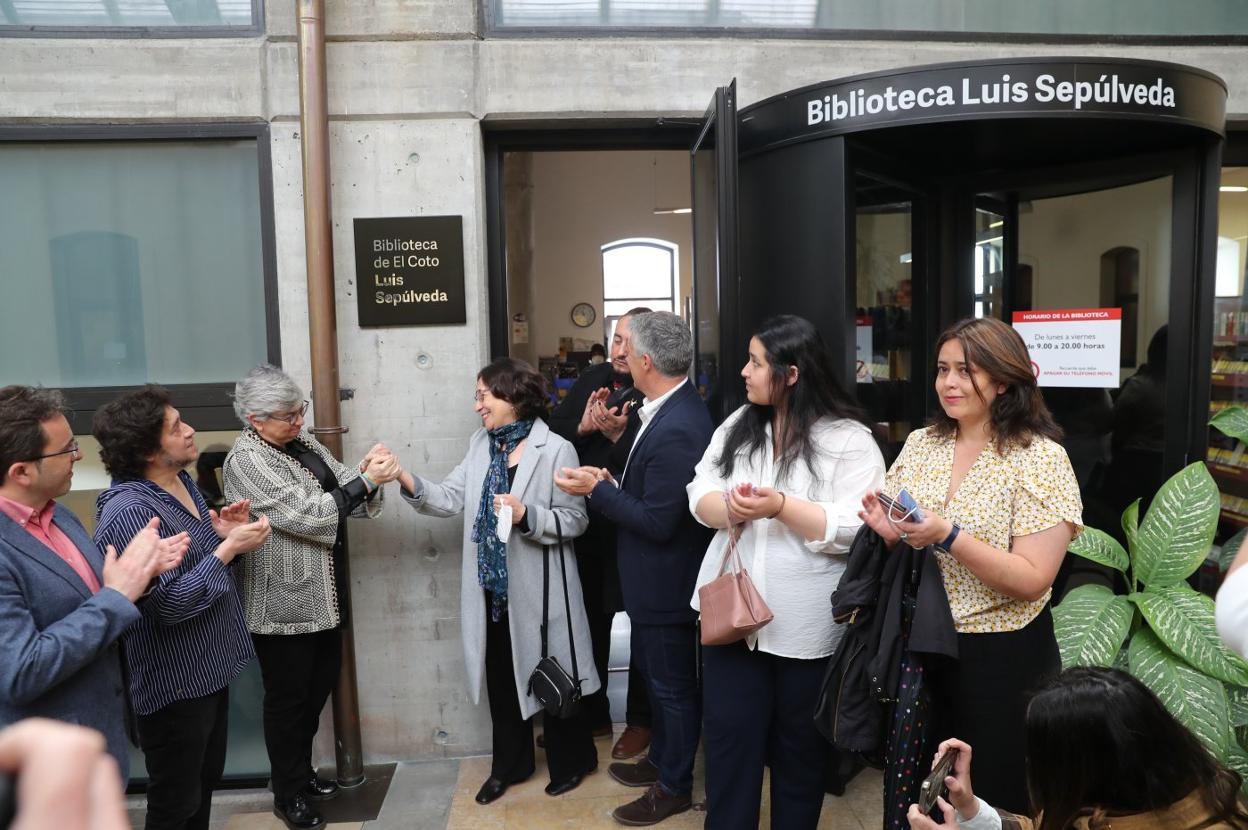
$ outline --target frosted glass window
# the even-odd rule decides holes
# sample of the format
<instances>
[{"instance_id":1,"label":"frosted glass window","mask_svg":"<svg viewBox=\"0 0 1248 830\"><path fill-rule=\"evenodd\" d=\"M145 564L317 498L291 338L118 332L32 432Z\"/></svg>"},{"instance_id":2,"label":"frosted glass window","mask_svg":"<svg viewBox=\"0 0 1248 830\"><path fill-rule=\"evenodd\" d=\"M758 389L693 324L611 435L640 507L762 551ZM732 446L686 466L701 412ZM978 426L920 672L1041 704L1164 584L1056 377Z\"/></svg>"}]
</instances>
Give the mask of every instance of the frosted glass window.
<instances>
[{"instance_id":1,"label":"frosted glass window","mask_svg":"<svg viewBox=\"0 0 1248 830\"><path fill-rule=\"evenodd\" d=\"M54 27L249 27L255 23L254 0L0 0L0 25Z\"/></svg>"},{"instance_id":2,"label":"frosted glass window","mask_svg":"<svg viewBox=\"0 0 1248 830\"><path fill-rule=\"evenodd\" d=\"M1031 0L838 0L607 0L483 0L490 28L631 28L780 29L843 32L900 32L1033 34L1046 35L1191 36L1240 36L1248 34L1248 15L1244 11L1244 0L1118 0L1038 2Z\"/></svg>"},{"instance_id":3,"label":"frosted glass window","mask_svg":"<svg viewBox=\"0 0 1248 830\"><path fill-rule=\"evenodd\" d=\"M60 388L232 382L267 356L258 152L255 139L189 141L0 143L0 315L0 375L5 383L28 383Z\"/></svg>"},{"instance_id":4,"label":"frosted glass window","mask_svg":"<svg viewBox=\"0 0 1248 830\"><path fill-rule=\"evenodd\" d=\"M602 248L604 300L633 299L670 299L674 296L677 246L662 240L620 240Z\"/></svg>"}]
</instances>

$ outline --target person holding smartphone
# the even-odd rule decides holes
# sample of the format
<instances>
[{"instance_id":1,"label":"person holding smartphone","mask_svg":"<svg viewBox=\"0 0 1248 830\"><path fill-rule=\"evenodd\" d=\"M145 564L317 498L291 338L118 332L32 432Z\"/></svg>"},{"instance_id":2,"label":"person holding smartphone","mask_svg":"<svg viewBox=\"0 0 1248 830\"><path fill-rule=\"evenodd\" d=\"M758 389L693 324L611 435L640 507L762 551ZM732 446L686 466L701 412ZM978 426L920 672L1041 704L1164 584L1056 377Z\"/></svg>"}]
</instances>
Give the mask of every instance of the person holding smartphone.
<instances>
[{"instance_id":1,"label":"person holding smartphone","mask_svg":"<svg viewBox=\"0 0 1248 830\"><path fill-rule=\"evenodd\" d=\"M1023 749L1025 696L1061 671L1049 603L1051 587L1070 541L1082 530L1082 508L1077 481L1055 423L1038 388L1025 344L1015 330L993 318L961 320L938 339L935 388L941 407L928 427L912 432L888 474L884 492L898 501L903 490L913 498L918 510L886 509L874 491L863 498L860 517L888 543L930 549L936 555L958 635L958 660L926 666L924 678L932 694L934 734L957 734L994 761L978 775L977 786L993 804L1023 814L1028 806Z\"/></svg>"},{"instance_id":2,"label":"person holding smartphone","mask_svg":"<svg viewBox=\"0 0 1248 830\"><path fill-rule=\"evenodd\" d=\"M737 533L740 558L775 619L740 643L704 647L703 699L708 829L758 827L764 764L771 765L771 827L796 829L817 827L823 800L828 745L811 724L828 657L835 651L844 627L834 624L827 601L844 572L849 548L862 523L857 511L864 494L875 491L884 482L884 462L867 419L835 379L834 364L818 331L804 318L786 315L768 319L749 343L749 357L742 371L748 402L730 416L715 432L687 488L691 510L699 522L718 531L702 563L696 584L698 588L718 578L729 535Z\"/></svg>"},{"instance_id":3,"label":"person holding smartphone","mask_svg":"<svg viewBox=\"0 0 1248 830\"><path fill-rule=\"evenodd\" d=\"M1175 719L1151 690L1130 674L1112 668L1080 667L1069 669L1032 699L1026 714L1027 778L1032 799L1027 812L1021 815L1003 811L979 795L981 778L997 760L982 749L974 752L985 760L977 769L972 787L972 745L957 739L942 741L934 765L951 752L956 754L952 769L943 780L948 795L936 800L945 821L939 825L916 804L911 806L907 819L912 830L934 830L957 827L961 830L1053 830L1080 829L1147 830L1154 828L1207 828L1211 830L1248 829L1248 811L1240 794L1241 777L1217 761L1188 729Z\"/></svg>"}]
</instances>

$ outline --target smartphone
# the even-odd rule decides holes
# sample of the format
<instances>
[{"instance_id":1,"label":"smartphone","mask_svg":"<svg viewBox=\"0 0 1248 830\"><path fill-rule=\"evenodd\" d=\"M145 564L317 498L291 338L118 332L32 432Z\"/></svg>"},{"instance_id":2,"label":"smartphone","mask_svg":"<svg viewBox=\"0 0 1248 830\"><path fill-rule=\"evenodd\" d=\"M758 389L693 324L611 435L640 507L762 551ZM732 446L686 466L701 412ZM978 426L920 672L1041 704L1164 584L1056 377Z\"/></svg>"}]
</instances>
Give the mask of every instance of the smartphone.
<instances>
[{"instance_id":1,"label":"smartphone","mask_svg":"<svg viewBox=\"0 0 1248 830\"><path fill-rule=\"evenodd\" d=\"M920 811L923 815L928 815L936 805L937 797L942 795L946 792L945 780L952 772L959 753L958 749L949 749L940 758L931 772L922 782L920 791L918 804Z\"/></svg>"},{"instance_id":2,"label":"smartphone","mask_svg":"<svg viewBox=\"0 0 1248 830\"><path fill-rule=\"evenodd\" d=\"M894 516L900 516L909 514L906 521L920 522L926 517L906 489L902 489L895 499L882 492L877 496L882 505Z\"/></svg>"},{"instance_id":3,"label":"smartphone","mask_svg":"<svg viewBox=\"0 0 1248 830\"><path fill-rule=\"evenodd\" d=\"M15 782L13 777L7 773L0 772L0 830L10 826L15 816L16 810L16 803Z\"/></svg>"}]
</instances>

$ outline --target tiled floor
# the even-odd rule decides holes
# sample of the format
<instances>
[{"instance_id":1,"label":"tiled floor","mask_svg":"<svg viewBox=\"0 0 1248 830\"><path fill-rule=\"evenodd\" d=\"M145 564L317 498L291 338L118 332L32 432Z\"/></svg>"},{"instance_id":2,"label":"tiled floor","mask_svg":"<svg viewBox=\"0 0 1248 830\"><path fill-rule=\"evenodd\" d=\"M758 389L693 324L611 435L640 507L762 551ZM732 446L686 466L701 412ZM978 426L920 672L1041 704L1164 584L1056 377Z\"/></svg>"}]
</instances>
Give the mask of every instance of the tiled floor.
<instances>
[{"instance_id":1,"label":"tiled floor","mask_svg":"<svg viewBox=\"0 0 1248 830\"><path fill-rule=\"evenodd\" d=\"M538 771L528 781L510 788L505 795L489 806L475 804L474 795L489 773L490 757L475 757L462 760L446 830L515 830L567 828L571 830L619 829L610 814L615 807L641 795L645 790L623 787L606 774L612 740L598 740L599 770L588 778L575 790L559 798L551 798L542 791L548 779L540 750ZM826 796L819 830L873 830L882 824L881 776L877 770L866 770L852 781L844 797ZM696 809L666 820L660 826L668 830L701 828L706 814ZM703 799L703 776L700 761L695 772L695 803ZM767 784L765 780L760 828L769 828Z\"/></svg>"},{"instance_id":2,"label":"tiled floor","mask_svg":"<svg viewBox=\"0 0 1248 830\"><path fill-rule=\"evenodd\" d=\"M612 780L606 772L614 739L598 739L599 769L572 792L555 799L542 792L548 780L543 751L538 750L538 769L528 781L510 788L502 798L487 806L476 805L474 795L489 774L490 758L486 756L399 764L376 821L327 824L325 830L529 830L620 828L609 815L614 808L641 795L644 790L625 787ZM826 796L819 826L820 830L875 830L882 826L882 773L869 769L856 776L843 797ZM272 795L266 790L217 792L210 830L284 830L285 825L272 813ZM623 715L627 688L629 629L627 616L620 614L613 625L608 697L613 714ZM662 822L664 830L701 828L706 814L697 808ZM141 796L130 798L130 818L136 830L143 827L143 801ZM694 784L695 804L704 798L703 774L700 754ZM760 828L770 828L768 813L768 786L765 778Z\"/></svg>"},{"instance_id":3,"label":"tiled floor","mask_svg":"<svg viewBox=\"0 0 1248 830\"><path fill-rule=\"evenodd\" d=\"M473 795L488 775L490 759L486 756L461 759L400 764L378 818L374 821L327 824L326 830L553 830L591 830L620 828L610 817L611 810L643 792L617 784L606 774L612 740L599 739L600 768L572 792L555 799L542 792L547 779L542 752L538 752L539 768L531 780L512 787L501 799L487 806L476 805ZM881 773L866 769L851 782L844 797L826 796L819 826L820 830L875 830L882 825ZM271 812L272 796L266 790L220 792L215 796L211 830L283 830L284 826ZM703 826L704 813L696 809L671 818L659 825L666 830L686 830ZM143 827L143 798L132 796L130 816L136 830ZM700 764L695 770L695 800L702 800L703 778ZM770 828L767 812L767 787L764 781L761 828Z\"/></svg>"}]
</instances>

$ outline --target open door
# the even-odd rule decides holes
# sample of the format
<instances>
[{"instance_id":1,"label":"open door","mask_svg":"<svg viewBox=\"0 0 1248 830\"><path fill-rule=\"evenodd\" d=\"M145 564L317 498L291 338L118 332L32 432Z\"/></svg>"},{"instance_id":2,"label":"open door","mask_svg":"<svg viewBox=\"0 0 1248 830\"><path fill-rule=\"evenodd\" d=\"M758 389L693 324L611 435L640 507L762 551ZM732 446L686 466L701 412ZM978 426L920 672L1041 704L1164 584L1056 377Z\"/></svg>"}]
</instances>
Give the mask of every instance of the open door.
<instances>
[{"instance_id":1,"label":"open door","mask_svg":"<svg viewBox=\"0 0 1248 830\"><path fill-rule=\"evenodd\" d=\"M738 217L736 79L726 87L718 88L708 108L698 137L691 149L692 224L693 230L693 283L692 324L695 356L693 368L693 379L717 424L741 403L741 384L736 381L736 355L744 350L739 341L739 276L737 246Z\"/></svg>"}]
</instances>

